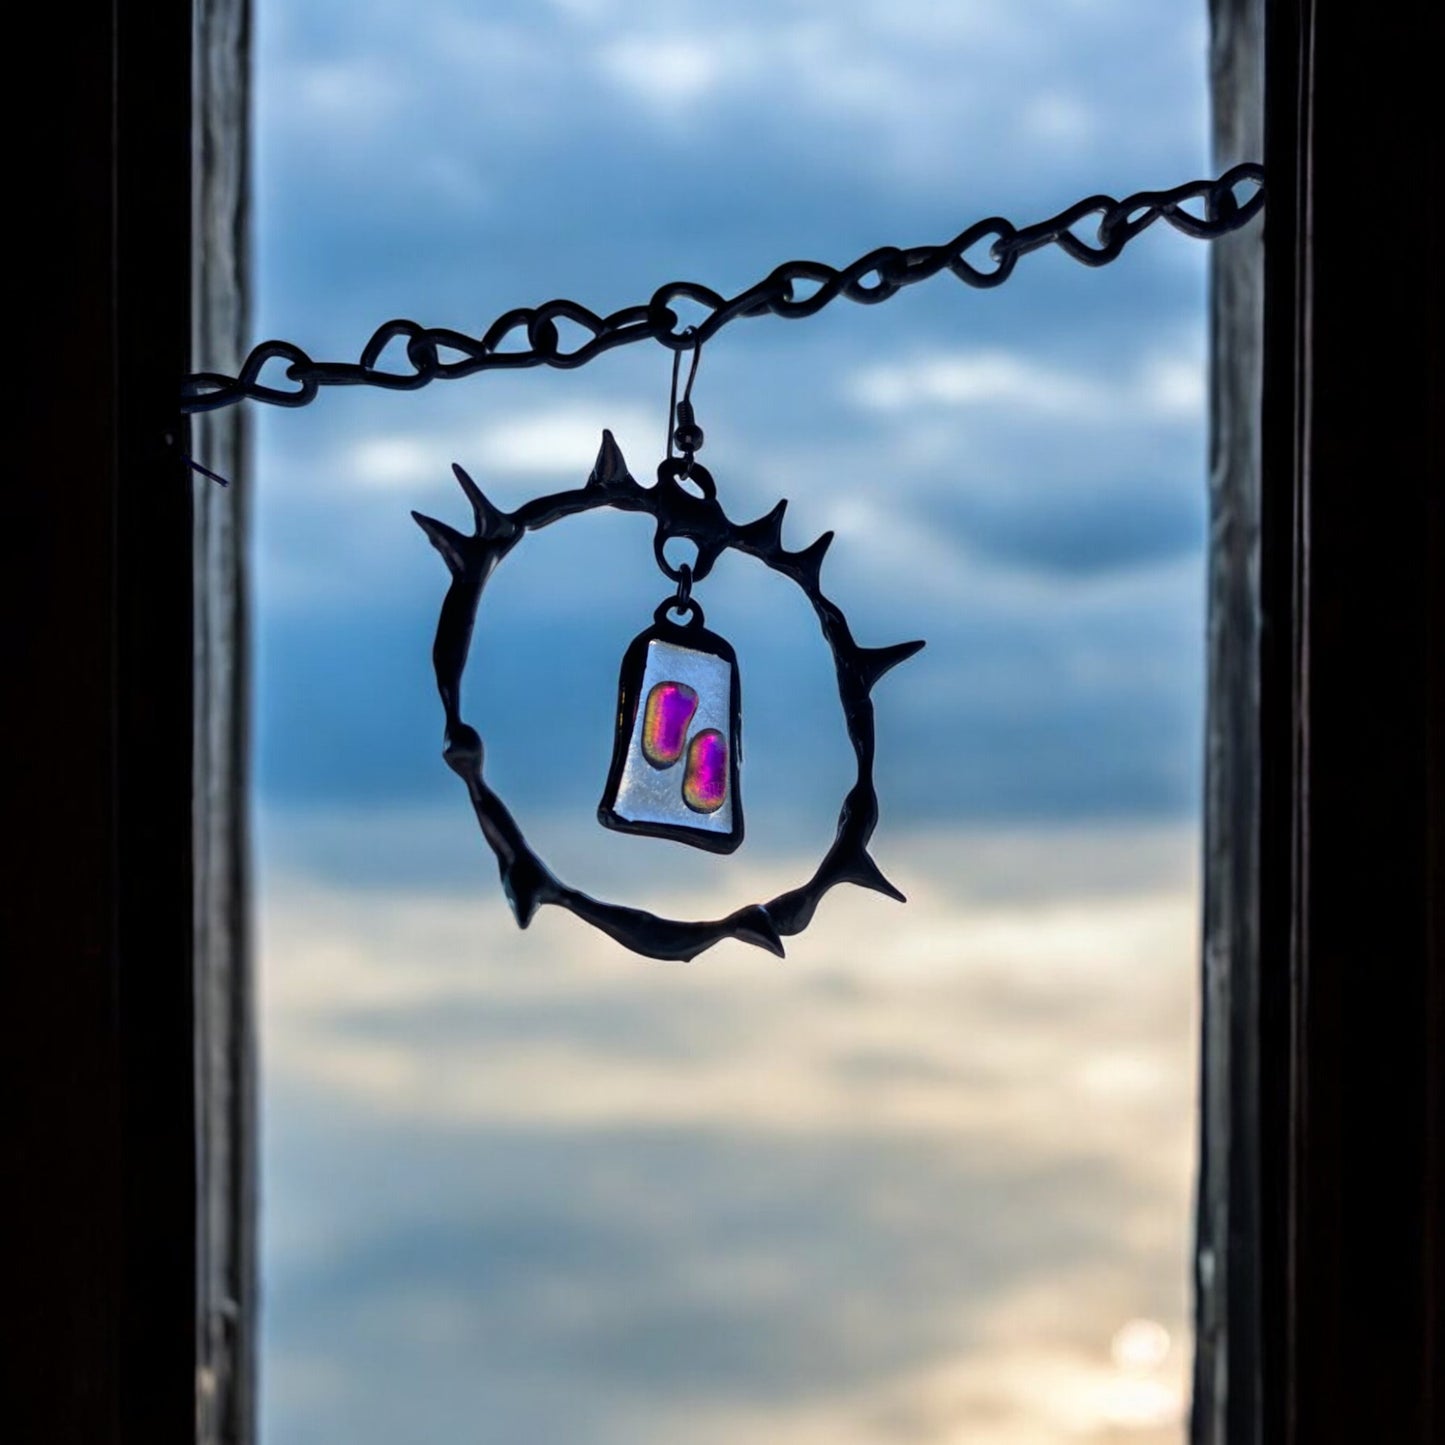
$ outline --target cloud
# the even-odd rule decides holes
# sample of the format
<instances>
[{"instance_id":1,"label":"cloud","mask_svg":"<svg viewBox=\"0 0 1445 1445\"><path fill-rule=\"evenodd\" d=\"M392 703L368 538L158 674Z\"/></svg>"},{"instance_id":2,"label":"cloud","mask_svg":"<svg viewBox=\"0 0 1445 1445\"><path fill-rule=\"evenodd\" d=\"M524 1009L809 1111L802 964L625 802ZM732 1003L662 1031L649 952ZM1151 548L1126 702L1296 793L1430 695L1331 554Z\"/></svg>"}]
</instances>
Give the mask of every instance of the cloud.
<instances>
[{"instance_id":1,"label":"cloud","mask_svg":"<svg viewBox=\"0 0 1445 1445\"><path fill-rule=\"evenodd\" d=\"M622 404L593 403L556 408L518 417L492 427L479 438L477 453L486 465L503 471L526 474L576 475L576 457L595 453L605 427L619 437L631 439L657 430L657 416L645 412L634 403Z\"/></svg>"},{"instance_id":2,"label":"cloud","mask_svg":"<svg viewBox=\"0 0 1445 1445\"><path fill-rule=\"evenodd\" d=\"M293 1440L439 1441L485 1399L487 1440L537 1439L858 1442L1059 1439L1114 1429L1163 1445L1182 1411L1193 1080L1194 839L1187 830L1116 829L929 835L895 841L895 868L914 898L905 908L863 893L835 893L785 964L730 946L685 969L648 964L548 909L524 935L484 884L472 893L322 886L290 873L268 877L262 1024L267 1043L269 1426ZM1172 1340L1145 1360L1119 1357L1117 1332L1140 1319L1159 1322ZM679 913L706 909L709 900L684 894L669 900Z\"/></svg>"},{"instance_id":3,"label":"cloud","mask_svg":"<svg viewBox=\"0 0 1445 1445\"><path fill-rule=\"evenodd\" d=\"M555 406L536 408L448 435L432 435L409 431L373 434L351 444L344 459L334 468L337 476L367 488L412 492L450 479L454 461L480 477L496 472L511 477L566 479L581 485L606 428L623 437L641 437L651 429L661 434L658 417L649 415L634 403L583 400Z\"/></svg>"},{"instance_id":4,"label":"cloud","mask_svg":"<svg viewBox=\"0 0 1445 1445\"><path fill-rule=\"evenodd\" d=\"M1035 95L1025 106L1023 112L1023 126L1044 142L1081 147L1088 142L1098 121L1097 112L1078 97L1059 90L1048 90Z\"/></svg>"},{"instance_id":5,"label":"cloud","mask_svg":"<svg viewBox=\"0 0 1445 1445\"><path fill-rule=\"evenodd\" d=\"M878 689L879 774L890 815L898 819L1188 815L1197 807L1203 676L1202 584L1197 551L1143 566L1144 538L1116 537L1110 517L1128 514L1128 500L1095 509L1101 557L1139 548L1133 569L1097 570L1100 560L1073 556L1091 534L1037 526L1028 511L992 510L979 501L963 524L927 526L952 511L903 512L906 526L858 524L833 550L827 582L861 640L876 645L923 635L930 645ZM492 580L479 616L467 684L468 713L487 737L489 775L526 823L553 815L591 816L605 772L620 655L666 591L651 561L651 531L642 519L607 515L544 533L508 559ZM445 571L399 508L388 520L390 557L375 576L358 566L355 601L269 617L260 630L258 780L264 798L286 808L367 800L418 803L451 800L458 785L438 759L440 719L429 658ZM850 768L828 656L803 598L744 559L728 559L706 583L707 619L737 648L743 670L751 849L805 827L831 828ZM949 540L971 528L999 550L1018 548L1030 566L1001 567ZM538 728L533 699L560 691L572 701ZM455 499L437 513L460 522Z\"/></svg>"},{"instance_id":6,"label":"cloud","mask_svg":"<svg viewBox=\"0 0 1445 1445\"><path fill-rule=\"evenodd\" d=\"M390 488L398 486L415 487L420 483L432 481L442 467L441 454L444 448L435 441L412 435L401 434L374 436L360 440L352 448L349 456L339 469L348 479L364 486Z\"/></svg>"},{"instance_id":7,"label":"cloud","mask_svg":"<svg viewBox=\"0 0 1445 1445\"><path fill-rule=\"evenodd\" d=\"M386 316L428 309L447 322L578 287L618 304L677 272L725 285L743 258L761 274L795 245L827 255L830 247L940 237L987 211L1017 209L1023 221L1093 190L1168 183L1204 169L1203 62L1197 19L1138 2L1105 10L1057 1L1023 18L993 6L732 6L721 23L715 7L563 5L472 8L449 0L415 9L313 0L305 6L262 7L257 82L260 155L258 324L268 333L343 336L358 313L365 331ZM325 105L344 108L346 124L327 121Z\"/></svg>"},{"instance_id":8,"label":"cloud","mask_svg":"<svg viewBox=\"0 0 1445 1445\"><path fill-rule=\"evenodd\" d=\"M333 129L354 135L358 130L375 135L378 130L393 122L406 93L380 56L353 56L320 62L298 72L296 94L300 119L308 126Z\"/></svg>"},{"instance_id":9,"label":"cloud","mask_svg":"<svg viewBox=\"0 0 1445 1445\"><path fill-rule=\"evenodd\" d=\"M1127 570L1186 561L1196 569L1200 561L1205 523L1204 492L1158 487L1052 488L1049 498L961 493L929 509L935 524L962 535L997 568L1019 568L1057 578L1114 578Z\"/></svg>"},{"instance_id":10,"label":"cloud","mask_svg":"<svg viewBox=\"0 0 1445 1445\"><path fill-rule=\"evenodd\" d=\"M880 644L922 634L930 646L878 689L878 774L889 817L900 821L1191 815L1198 805L1203 660L1197 568L1186 565L1168 590L1144 572L1129 586L1102 583L1020 595L989 611L939 612L921 591L913 606L870 607L848 598L859 637ZM439 759L441 717L431 673L430 650L445 573L419 537L405 561L417 597L338 616L297 617L262 633L258 781L264 799L287 809L362 802L447 803L457 798L457 783ZM656 578L640 568L594 579L589 603L554 582L553 566L597 567L586 551L532 559L532 571L498 577L478 625L468 710L487 737L489 775L526 824L563 816L591 817L605 775L620 655L659 601ZM708 618L738 648L743 667L748 756L749 851L798 831L831 830L850 770L826 651L800 610L730 607L719 589L709 589ZM539 728L533 700L560 689L574 701ZM405 855L389 856L389 866L410 870ZM732 585L747 592L746 570Z\"/></svg>"},{"instance_id":11,"label":"cloud","mask_svg":"<svg viewBox=\"0 0 1445 1445\"><path fill-rule=\"evenodd\" d=\"M718 47L686 35L634 37L609 42L600 51L599 64L605 76L632 97L674 119L706 100L725 78L725 60Z\"/></svg>"},{"instance_id":12,"label":"cloud","mask_svg":"<svg viewBox=\"0 0 1445 1445\"><path fill-rule=\"evenodd\" d=\"M1017 352L991 350L925 354L902 360L874 364L854 374L848 381L848 394L862 409L886 413L909 413L944 407L1001 409L1047 420L1117 426L1122 418L1144 423L1160 420L1197 424L1205 405L1202 357L1156 357L1143 359L1135 376L1101 379L1096 372L1051 366Z\"/></svg>"}]
</instances>

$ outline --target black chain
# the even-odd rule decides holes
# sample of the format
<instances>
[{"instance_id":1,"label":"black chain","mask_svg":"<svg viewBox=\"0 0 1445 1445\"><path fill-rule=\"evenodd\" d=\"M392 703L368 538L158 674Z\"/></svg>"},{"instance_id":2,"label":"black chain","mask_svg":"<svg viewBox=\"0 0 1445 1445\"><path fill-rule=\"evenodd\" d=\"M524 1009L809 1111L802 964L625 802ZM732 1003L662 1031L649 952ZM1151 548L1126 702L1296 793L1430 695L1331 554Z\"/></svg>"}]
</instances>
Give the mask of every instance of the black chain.
<instances>
[{"instance_id":1,"label":"black chain","mask_svg":"<svg viewBox=\"0 0 1445 1445\"><path fill-rule=\"evenodd\" d=\"M861 304L875 304L946 269L969 286L991 289L1009 279L1020 257L1053 243L1082 265L1101 266L1115 260L1132 239L1160 219L1192 238L1212 239L1242 227L1262 209L1265 200L1263 167L1247 162L1233 167L1215 180L1192 181L1163 192L1138 192L1121 201L1105 195L1087 197L1050 219L1021 229L1000 216L978 221L942 246L877 247L841 270L824 263L796 260L779 266L760 282L730 299L698 283L672 282L657 290L649 301L602 317L574 301L558 299L535 308L516 308L499 317L479 339L448 328L425 328L409 320L387 321L370 338L358 363L317 362L293 342L265 341L251 351L236 377L207 371L189 376L182 385L181 411L194 414L249 400L296 408L312 402L322 386L367 385L393 390L415 390L435 379L454 379L491 369L548 366L566 369L580 367L608 350L637 341L652 340L679 352L698 349L734 318L769 313L791 319L813 315L840 295ZM382 354L396 340L404 340L409 371L380 370ZM684 326L671 304L678 301L690 301L710 312L702 321ZM591 336L570 351L562 347L557 321L570 322ZM273 362L282 361L289 388L263 383L261 373ZM988 267L976 266L966 257L986 240ZM1096 215L1093 240L1079 237L1072 228ZM1184 208L1191 201L1202 202L1202 216ZM1253 187L1242 201L1235 193L1240 186ZM799 296L797 286L816 288Z\"/></svg>"}]
</instances>

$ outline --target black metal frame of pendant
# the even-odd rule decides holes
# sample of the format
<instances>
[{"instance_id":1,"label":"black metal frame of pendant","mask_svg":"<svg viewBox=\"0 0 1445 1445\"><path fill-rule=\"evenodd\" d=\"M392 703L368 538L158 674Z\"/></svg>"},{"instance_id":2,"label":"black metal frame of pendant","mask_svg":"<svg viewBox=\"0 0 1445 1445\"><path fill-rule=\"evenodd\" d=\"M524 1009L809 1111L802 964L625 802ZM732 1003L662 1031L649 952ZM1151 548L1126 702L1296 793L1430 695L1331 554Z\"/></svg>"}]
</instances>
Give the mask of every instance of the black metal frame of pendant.
<instances>
[{"instance_id":1,"label":"black metal frame of pendant","mask_svg":"<svg viewBox=\"0 0 1445 1445\"><path fill-rule=\"evenodd\" d=\"M441 606L433 650L436 679L445 715L444 759L466 784L481 831L497 859L503 889L520 927L526 928L540 905L561 906L637 953L658 959L685 961L729 937L784 955L783 939L808 927L823 896L838 883L853 883L904 902L904 895L887 880L867 849L880 813L872 776L876 739L871 691L884 674L925 645L919 640L877 649L858 646L840 609L820 591L820 568L833 534L829 531L801 551L786 551L780 538L786 500L745 526L730 521L717 501L712 478L702 465L673 458L659 466L657 485L643 488L630 474L611 433L604 431L596 464L585 487L532 500L509 514L495 508L460 465L453 469L472 507L475 526L471 536L414 511L414 518L445 561L453 579ZM808 597L832 653L846 729L857 760L857 778L842 802L835 840L808 881L765 902L750 904L718 920L675 920L594 898L560 881L530 847L506 805L484 780L484 747L479 733L460 716L461 689L477 608L486 583L499 563L528 533L574 515L605 507L650 514L656 521L654 549L660 568L676 580L681 574L663 555L667 541L682 537L697 547L691 579L702 580L725 550L744 552L794 582ZM685 468L698 493L682 485Z\"/></svg>"},{"instance_id":2,"label":"black metal frame of pendant","mask_svg":"<svg viewBox=\"0 0 1445 1445\"><path fill-rule=\"evenodd\" d=\"M667 598L655 611L653 625L635 638L624 655L620 670L617 729L612 760L597 815L599 823L614 831L668 839L719 854L730 854L741 844L745 832L740 781L741 697L736 654L729 643L706 629L703 611L694 598L685 601ZM717 659L731 674L726 722L727 756L724 796L728 801L731 825L724 831L653 820L642 822L623 814L617 806L619 788L627 767L638 710L645 705L642 693L649 648L654 641ZM668 612L684 612L689 620L681 625L669 619ZM705 470L694 463L693 474Z\"/></svg>"}]
</instances>

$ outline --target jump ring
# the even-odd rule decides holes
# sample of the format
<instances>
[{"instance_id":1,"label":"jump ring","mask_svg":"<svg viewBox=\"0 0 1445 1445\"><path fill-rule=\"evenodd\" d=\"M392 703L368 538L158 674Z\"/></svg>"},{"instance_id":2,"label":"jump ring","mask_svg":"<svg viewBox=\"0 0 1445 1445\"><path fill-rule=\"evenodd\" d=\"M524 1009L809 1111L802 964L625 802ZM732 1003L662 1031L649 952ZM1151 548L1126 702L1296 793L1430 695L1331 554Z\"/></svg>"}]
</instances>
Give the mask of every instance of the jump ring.
<instances>
[{"instance_id":1,"label":"jump ring","mask_svg":"<svg viewBox=\"0 0 1445 1445\"><path fill-rule=\"evenodd\" d=\"M695 599L689 597L685 603L679 601L677 596L666 598L654 611L654 621L659 624L670 620L667 615L672 612L680 612L689 614L687 622L675 625L694 627L702 627L705 621L703 610Z\"/></svg>"}]
</instances>

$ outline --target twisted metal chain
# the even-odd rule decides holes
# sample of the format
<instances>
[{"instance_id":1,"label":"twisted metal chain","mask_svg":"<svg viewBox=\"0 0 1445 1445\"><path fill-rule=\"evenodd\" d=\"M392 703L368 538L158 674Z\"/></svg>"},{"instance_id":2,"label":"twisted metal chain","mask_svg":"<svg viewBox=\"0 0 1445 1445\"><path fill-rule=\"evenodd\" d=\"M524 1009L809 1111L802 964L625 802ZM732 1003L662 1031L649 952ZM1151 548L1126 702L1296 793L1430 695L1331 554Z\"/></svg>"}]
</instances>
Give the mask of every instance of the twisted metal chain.
<instances>
[{"instance_id":1,"label":"twisted metal chain","mask_svg":"<svg viewBox=\"0 0 1445 1445\"><path fill-rule=\"evenodd\" d=\"M415 390L436 379L456 379L487 370L548 366L572 370L617 347L650 339L679 352L698 349L735 318L771 314L790 319L812 316L840 295L860 304L876 304L945 270L970 287L993 288L1007 281L1021 257L1052 244L1083 265L1102 266L1116 259L1130 241L1160 218L1191 238L1213 239L1242 227L1262 209L1265 198L1263 166L1244 162L1213 180L1190 181L1166 191L1140 191L1120 201L1102 194L1085 198L1047 220L1020 229L1001 216L979 220L943 245L875 248L842 269L802 259L782 264L756 284L730 298L696 282L671 282L658 289L649 300L602 317L575 301L561 299L504 313L478 338L447 328L425 328L410 320L390 320L376 330L356 363L316 361L294 343L276 340L259 343L234 377L208 371L191 375L182 383L182 412L205 412L248 400L290 407L309 405L324 386L368 385L393 390ZM403 341L407 370L383 370L382 355L394 342ZM700 322L684 325L673 306L688 301L709 313ZM564 347L558 321L579 329L586 337L571 349ZM271 384L261 378L277 362L287 385ZM1098 222L1081 237L1073 228L1095 216ZM1202 215L1186 208L1190 202L1202 202ZM987 242L978 264L968 258Z\"/></svg>"}]
</instances>

